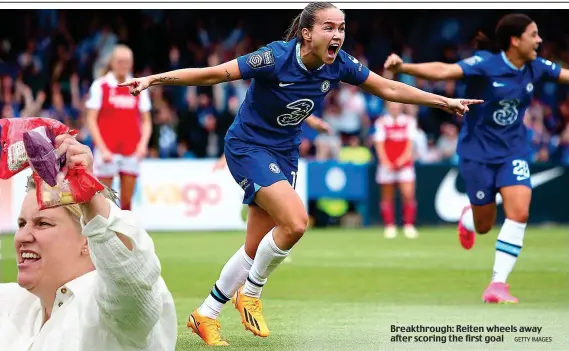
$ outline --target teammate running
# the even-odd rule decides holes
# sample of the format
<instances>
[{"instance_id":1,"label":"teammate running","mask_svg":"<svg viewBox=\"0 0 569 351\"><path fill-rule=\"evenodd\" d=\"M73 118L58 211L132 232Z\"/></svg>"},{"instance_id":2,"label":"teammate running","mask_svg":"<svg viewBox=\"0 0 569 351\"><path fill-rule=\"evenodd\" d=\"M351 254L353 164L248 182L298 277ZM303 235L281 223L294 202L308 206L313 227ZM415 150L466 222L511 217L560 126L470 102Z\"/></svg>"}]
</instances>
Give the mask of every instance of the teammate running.
<instances>
[{"instance_id":1,"label":"teammate running","mask_svg":"<svg viewBox=\"0 0 569 351\"><path fill-rule=\"evenodd\" d=\"M529 146L526 127L523 123L524 114L531 101L536 83L546 80L569 84L569 71L552 62L537 56L537 50L542 40L538 33L538 27L528 16L521 14L508 14L499 21L495 31L497 42L493 43L483 35L478 36L479 49L483 46L490 50L479 51L473 56L454 64L448 64L437 62L414 64L403 63L400 57L392 54L385 63L385 67L395 72L399 72L430 80L465 79L468 95L483 99L485 103L473 107L464 121L457 149L460 159L459 168L465 183L471 206L464 208L458 226L458 236L463 247L468 250L475 244L475 233L484 234L492 230L496 217L496 194L501 193L506 218L497 239L492 281L482 295L483 302L494 303L517 303L518 299L511 295L506 281L521 251L528 217L532 191L528 162Z\"/></svg>"}]
</instances>

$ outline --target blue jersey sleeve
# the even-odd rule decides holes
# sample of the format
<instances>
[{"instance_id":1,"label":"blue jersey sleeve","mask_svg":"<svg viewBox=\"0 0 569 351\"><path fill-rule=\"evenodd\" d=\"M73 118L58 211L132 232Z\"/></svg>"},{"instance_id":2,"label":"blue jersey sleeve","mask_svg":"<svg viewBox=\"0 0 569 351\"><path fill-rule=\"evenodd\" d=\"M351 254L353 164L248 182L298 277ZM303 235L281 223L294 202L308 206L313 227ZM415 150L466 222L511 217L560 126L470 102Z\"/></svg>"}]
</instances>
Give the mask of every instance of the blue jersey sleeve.
<instances>
[{"instance_id":1,"label":"blue jersey sleeve","mask_svg":"<svg viewBox=\"0 0 569 351\"><path fill-rule=\"evenodd\" d=\"M340 78L341 80L352 85L358 86L366 81L370 73L369 69L365 65L355 58L349 55L345 52L342 49L339 54L344 63L341 65Z\"/></svg>"},{"instance_id":2,"label":"blue jersey sleeve","mask_svg":"<svg viewBox=\"0 0 569 351\"><path fill-rule=\"evenodd\" d=\"M557 81L561 73L561 67L557 64L549 60L539 57L533 62L534 66L537 71L537 75L540 80Z\"/></svg>"},{"instance_id":3,"label":"blue jersey sleeve","mask_svg":"<svg viewBox=\"0 0 569 351\"><path fill-rule=\"evenodd\" d=\"M237 60L242 79L246 80L254 78L266 78L272 75L275 69L275 56L273 51L274 50L266 46L254 52L238 57Z\"/></svg>"},{"instance_id":4,"label":"blue jersey sleeve","mask_svg":"<svg viewBox=\"0 0 569 351\"><path fill-rule=\"evenodd\" d=\"M484 55L477 54L470 57L462 60L456 63L462 68L465 77L470 77L481 76L485 75L484 65L485 59Z\"/></svg>"}]
</instances>

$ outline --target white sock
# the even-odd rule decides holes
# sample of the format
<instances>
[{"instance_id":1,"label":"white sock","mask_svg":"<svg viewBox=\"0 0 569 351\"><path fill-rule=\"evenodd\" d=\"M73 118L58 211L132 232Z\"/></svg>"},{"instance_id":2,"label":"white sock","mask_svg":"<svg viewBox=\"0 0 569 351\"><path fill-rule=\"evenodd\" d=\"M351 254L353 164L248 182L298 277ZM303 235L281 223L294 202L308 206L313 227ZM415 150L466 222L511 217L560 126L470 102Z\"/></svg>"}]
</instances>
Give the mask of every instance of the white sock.
<instances>
[{"instance_id":1,"label":"white sock","mask_svg":"<svg viewBox=\"0 0 569 351\"><path fill-rule=\"evenodd\" d=\"M496 244L495 264L494 265L492 282L498 282L505 283L516 262L523 245L524 234L527 223L520 223L507 219L506 219L499 233Z\"/></svg>"},{"instance_id":2,"label":"white sock","mask_svg":"<svg viewBox=\"0 0 569 351\"><path fill-rule=\"evenodd\" d=\"M289 254L291 250L285 251L278 248L274 241L273 234L274 230L273 228L261 241L257 251L256 256L244 286L243 293L248 296L260 298L262 289L266 282L268 277Z\"/></svg>"},{"instance_id":3,"label":"white sock","mask_svg":"<svg viewBox=\"0 0 569 351\"><path fill-rule=\"evenodd\" d=\"M212 289L210 293L199 308L197 313L210 318L216 319L225 303L229 301L238 288L244 284L254 260L250 258L245 251L243 245L228 261L223 268L218 279Z\"/></svg>"},{"instance_id":4,"label":"white sock","mask_svg":"<svg viewBox=\"0 0 569 351\"><path fill-rule=\"evenodd\" d=\"M467 230L471 231L475 231L474 220L473 216L473 212L471 208L469 208L464 214L462 217L461 222L461 223Z\"/></svg>"}]
</instances>

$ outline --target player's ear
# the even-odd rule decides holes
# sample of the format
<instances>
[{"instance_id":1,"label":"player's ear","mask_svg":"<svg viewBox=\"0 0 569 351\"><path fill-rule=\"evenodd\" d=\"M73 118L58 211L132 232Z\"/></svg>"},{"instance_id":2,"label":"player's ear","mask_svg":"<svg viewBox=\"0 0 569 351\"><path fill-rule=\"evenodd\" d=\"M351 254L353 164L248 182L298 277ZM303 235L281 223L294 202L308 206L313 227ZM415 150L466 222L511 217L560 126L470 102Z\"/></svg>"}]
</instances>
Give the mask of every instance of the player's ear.
<instances>
[{"instance_id":1,"label":"player's ear","mask_svg":"<svg viewBox=\"0 0 569 351\"><path fill-rule=\"evenodd\" d=\"M515 37L511 37L511 40L510 45L517 48L519 45L521 38Z\"/></svg>"},{"instance_id":2,"label":"player's ear","mask_svg":"<svg viewBox=\"0 0 569 351\"><path fill-rule=\"evenodd\" d=\"M311 31L307 28L303 28L301 31L303 39L306 41L311 41L312 37L311 36Z\"/></svg>"}]
</instances>

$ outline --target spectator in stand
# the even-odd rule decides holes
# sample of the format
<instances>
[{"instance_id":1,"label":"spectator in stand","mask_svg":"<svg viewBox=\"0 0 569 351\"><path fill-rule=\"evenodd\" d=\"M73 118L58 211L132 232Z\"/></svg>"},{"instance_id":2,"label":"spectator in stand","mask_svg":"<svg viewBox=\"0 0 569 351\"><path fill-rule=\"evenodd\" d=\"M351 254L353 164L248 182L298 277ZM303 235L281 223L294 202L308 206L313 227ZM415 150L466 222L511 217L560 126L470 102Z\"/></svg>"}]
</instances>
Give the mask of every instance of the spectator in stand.
<instances>
[{"instance_id":1,"label":"spectator in stand","mask_svg":"<svg viewBox=\"0 0 569 351\"><path fill-rule=\"evenodd\" d=\"M327 102L324 109L322 118L329 125L332 130L330 134L319 134L314 138L314 143L316 150L316 154L315 156L317 160L334 160L338 158L342 145L342 141L340 136L342 112L342 108L339 103L338 98L338 90L333 90L326 99Z\"/></svg>"},{"instance_id":2,"label":"spectator in stand","mask_svg":"<svg viewBox=\"0 0 569 351\"><path fill-rule=\"evenodd\" d=\"M110 58L118 41L118 36L114 33L110 24L106 23L102 27L95 35L93 39L93 44L95 53L97 54L97 58L93 66L93 77L98 77L100 72L106 69Z\"/></svg>"},{"instance_id":3,"label":"spectator in stand","mask_svg":"<svg viewBox=\"0 0 569 351\"><path fill-rule=\"evenodd\" d=\"M338 103L341 108L341 113L337 125L337 129L341 136L344 144L347 144L350 137L355 136L365 135L365 131L369 126L369 119L367 115L366 101L363 92L357 87L346 84L341 84L339 90L338 99Z\"/></svg>"},{"instance_id":4,"label":"spectator in stand","mask_svg":"<svg viewBox=\"0 0 569 351\"><path fill-rule=\"evenodd\" d=\"M17 60L23 82L25 84L31 88L34 93L41 89L44 83L42 78L43 62L40 56L36 54L36 40L31 38L27 40L25 51L20 54Z\"/></svg>"},{"instance_id":5,"label":"spectator in stand","mask_svg":"<svg viewBox=\"0 0 569 351\"><path fill-rule=\"evenodd\" d=\"M64 97L60 89L60 83L53 83L51 87L51 105L41 113L42 117L47 117L59 120L61 122L72 128L80 128L78 118L81 108L81 102L78 90L78 77L75 73L70 79L70 93L72 102L69 105L65 104Z\"/></svg>"},{"instance_id":6,"label":"spectator in stand","mask_svg":"<svg viewBox=\"0 0 569 351\"><path fill-rule=\"evenodd\" d=\"M562 125L559 144L560 152L560 159L564 164L569 165L569 92L566 98L560 105L560 110Z\"/></svg>"},{"instance_id":7,"label":"spectator in stand","mask_svg":"<svg viewBox=\"0 0 569 351\"><path fill-rule=\"evenodd\" d=\"M39 91L35 99L34 98L32 90L19 79L13 83L12 79L8 77L5 77L2 84L3 88L3 104L0 118L31 117L40 115L41 108L46 99L46 95L43 91Z\"/></svg>"},{"instance_id":8,"label":"spectator in stand","mask_svg":"<svg viewBox=\"0 0 569 351\"><path fill-rule=\"evenodd\" d=\"M56 48L56 54L50 65L51 69L50 74L51 74L50 83L51 85L56 84L58 92L62 94L64 104L69 105L72 103L71 81L76 75L75 68L75 64L67 47L63 44L59 44Z\"/></svg>"},{"instance_id":9,"label":"spectator in stand","mask_svg":"<svg viewBox=\"0 0 569 351\"><path fill-rule=\"evenodd\" d=\"M216 133L217 127L217 115L212 103L211 89L203 89L198 96L197 118L202 128L203 140L205 144L205 151L206 157L219 157L223 151L219 148L220 136Z\"/></svg>"},{"instance_id":10,"label":"spectator in stand","mask_svg":"<svg viewBox=\"0 0 569 351\"><path fill-rule=\"evenodd\" d=\"M176 111L172 105L166 102L159 107L155 108L152 131L152 135L150 143L149 152L150 157L160 158L190 157L188 149L180 148L178 140L178 118L176 114Z\"/></svg>"},{"instance_id":11,"label":"spectator in stand","mask_svg":"<svg viewBox=\"0 0 569 351\"><path fill-rule=\"evenodd\" d=\"M456 152L459 131L457 125L450 123L444 123L441 127L441 136L437 143L437 148L441 156L441 161L456 164L458 160Z\"/></svg>"}]
</instances>

